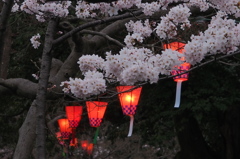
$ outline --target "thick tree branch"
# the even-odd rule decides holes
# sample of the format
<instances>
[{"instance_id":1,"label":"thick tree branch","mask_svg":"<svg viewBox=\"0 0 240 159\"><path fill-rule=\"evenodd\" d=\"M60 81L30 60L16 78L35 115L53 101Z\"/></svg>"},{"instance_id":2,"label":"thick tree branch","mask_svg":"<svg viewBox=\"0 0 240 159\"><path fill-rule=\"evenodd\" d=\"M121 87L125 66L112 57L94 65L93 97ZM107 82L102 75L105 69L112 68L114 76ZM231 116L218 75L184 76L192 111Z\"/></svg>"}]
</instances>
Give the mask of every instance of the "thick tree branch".
<instances>
[{"instance_id":1,"label":"thick tree branch","mask_svg":"<svg viewBox=\"0 0 240 159\"><path fill-rule=\"evenodd\" d=\"M137 16L138 15L142 14L142 12L143 11L140 10L136 11L132 13L128 13L121 15L110 17L104 19L98 20L91 22L86 23L76 28L65 34L59 38L53 41L54 46L55 45L62 42L63 41L70 37L74 34L80 31L89 27L95 26L101 24L107 23L115 21L126 18L131 17L133 15Z\"/></svg>"},{"instance_id":2,"label":"thick tree branch","mask_svg":"<svg viewBox=\"0 0 240 159\"><path fill-rule=\"evenodd\" d=\"M53 78L58 72L63 64L63 62L57 59L53 58L52 61L51 70L50 71L50 75L49 79Z\"/></svg>"},{"instance_id":3,"label":"thick tree branch","mask_svg":"<svg viewBox=\"0 0 240 159\"><path fill-rule=\"evenodd\" d=\"M37 84L25 79L19 78L15 78L13 79L9 79L3 80L5 79L0 79L0 85L3 86L9 90L13 93L17 94L17 95L29 98L33 98L32 99L36 97L37 88Z\"/></svg>"},{"instance_id":4,"label":"thick tree branch","mask_svg":"<svg viewBox=\"0 0 240 159\"><path fill-rule=\"evenodd\" d=\"M49 83L50 82L55 85L56 85L56 88L54 88L55 93L56 92L61 92L61 90L60 85L62 81L65 81L69 79L69 77L75 77L76 73L79 72L79 68L77 62L80 56L85 52L89 53L88 52L86 48L91 48L91 49L94 47L89 47L89 44L87 40L82 40L82 37L78 36L73 36L75 37L71 39L73 40L69 40L71 49L72 50L70 54L67 58L63 63L56 74L49 79Z\"/></svg>"}]
</instances>

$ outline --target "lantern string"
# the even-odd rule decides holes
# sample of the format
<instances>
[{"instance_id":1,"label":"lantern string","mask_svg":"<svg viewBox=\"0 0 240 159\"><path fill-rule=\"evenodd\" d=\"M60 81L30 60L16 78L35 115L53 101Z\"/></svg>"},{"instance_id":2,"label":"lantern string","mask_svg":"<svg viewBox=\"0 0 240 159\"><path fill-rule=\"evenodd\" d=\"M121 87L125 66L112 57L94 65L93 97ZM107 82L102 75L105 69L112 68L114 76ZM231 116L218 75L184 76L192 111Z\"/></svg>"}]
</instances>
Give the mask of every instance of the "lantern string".
<instances>
[{"instance_id":1,"label":"lantern string","mask_svg":"<svg viewBox=\"0 0 240 159\"><path fill-rule=\"evenodd\" d=\"M133 115L128 115L130 116L130 120L129 131L128 136L129 138L132 134L133 130L133 126L134 116Z\"/></svg>"},{"instance_id":2,"label":"lantern string","mask_svg":"<svg viewBox=\"0 0 240 159\"><path fill-rule=\"evenodd\" d=\"M174 108L179 108L180 104L181 93L181 89L182 81L177 81L176 95L175 103Z\"/></svg>"},{"instance_id":3,"label":"lantern string","mask_svg":"<svg viewBox=\"0 0 240 159\"><path fill-rule=\"evenodd\" d=\"M99 132L99 127L97 127L96 130L93 142L93 144L96 144L97 143L97 139Z\"/></svg>"}]
</instances>

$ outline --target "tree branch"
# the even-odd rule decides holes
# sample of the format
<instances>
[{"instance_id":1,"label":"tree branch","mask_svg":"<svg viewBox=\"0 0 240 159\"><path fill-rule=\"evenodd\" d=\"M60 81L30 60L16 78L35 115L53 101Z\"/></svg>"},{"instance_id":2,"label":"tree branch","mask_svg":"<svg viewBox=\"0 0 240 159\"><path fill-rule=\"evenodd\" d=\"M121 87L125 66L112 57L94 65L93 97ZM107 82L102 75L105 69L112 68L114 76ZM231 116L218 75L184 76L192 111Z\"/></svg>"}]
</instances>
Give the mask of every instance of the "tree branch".
<instances>
[{"instance_id":1,"label":"tree branch","mask_svg":"<svg viewBox=\"0 0 240 159\"><path fill-rule=\"evenodd\" d=\"M5 80L0 78L0 85L3 86L9 90L13 93L14 93L20 96L30 98L32 99L36 97L37 88L37 84L30 81L29 80L20 78L8 79Z\"/></svg>"},{"instance_id":2,"label":"tree branch","mask_svg":"<svg viewBox=\"0 0 240 159\"><path fill-rule=\"evenodd\" d=\"M99 32L88 30L84 30L78 33L81 34L88 34L97 35L101 36L114 43L120 46L120 47L124 47L126 46L119 41L113 38L112 38L106 34L102 33L103 32Z\"/></svg>"},{"instance_id":3,"label":"tree branch","mask_svg":"<svg viewBox=\"0 0 240 159\"><path fill-rule=\"evenodd\" d=\"M86 23L70 31L57 39L53 41L53 45L59 44L60 43L70 37L74 34L86 28L94 26L101 24L107 23L115 21L126 18L130 17L134 14L136 16L142 14L142 12L143 11L140 10L136 11L132 13L128 13L121 15L110 17L100 20L98 20L91 22Z\"/></svg>"}]
</instances>

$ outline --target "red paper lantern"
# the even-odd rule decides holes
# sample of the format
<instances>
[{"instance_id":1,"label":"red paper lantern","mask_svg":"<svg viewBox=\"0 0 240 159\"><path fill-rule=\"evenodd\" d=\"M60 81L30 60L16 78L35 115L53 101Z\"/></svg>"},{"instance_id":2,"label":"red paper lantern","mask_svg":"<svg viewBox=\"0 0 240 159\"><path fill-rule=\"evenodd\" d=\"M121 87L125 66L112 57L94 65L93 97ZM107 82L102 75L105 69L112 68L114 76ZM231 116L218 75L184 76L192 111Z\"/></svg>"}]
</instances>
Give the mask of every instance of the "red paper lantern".
<instances>
[{"instance_id":1,"label":"red paper lantern","mask_svg":"<svg viewBox=\"0 0 240 159\"><path fill-rule=\"evenodd\" d=\"M182 73L188 70L189 70L191 65L190 64L185 62L186 63L180 64L182 65L175 67L177 68L176 70L172 70L171 74L174 75L182 74L178 76L176 76L173 78L175 82L182 81L187 81L188 79L189 73L180 74ZM179 51L177 52L182 53L185 51L184 48L185 44L180 42L171 42L173 43L165 44L164 45L164 49L171 49L175 51ZM184 61L185 59L184 57L178 60Z\"/></svg>"},{"instance_id":2,"label":"red paper lantern","mask_svg":"<svg viewBox=\"0 0 240 159\"><path fill-rule=\"evenodd\" d=\"M93 101L87 101L86 104L88 113L89 121L91 127L99 127L102 121L104 115L108 104L107 102Z\"/></svg>"},{"instance_id":3,"label":"red paper lantern","mask_svg":"<svg viewBox=\"0 0 240 159\"><path fill-rule=\"evenodd\" d=\"M129 90L135 87L136 86L117 86L116 89L117 87L118 96L121 104L122 110L124 115L133 115L137 112L136 111L138 104L142 88L143 87L139 87L130 91L127 90ZM128 92L125 92L126 91ZM121 93L122 92L124 93Z\"/></svg>"},{"instance_id":4,"label":"red paper lantern","mask_svg":"<svg viewBox=\"0 0 240 159\"><path fill-rule=\"evenodd\" d=\"M71 128L75 128L78 127L79 123L81 119L83 107L81 106L66 106L65 108L67 117L69 121L70 126Z\"/></svg>"},{"instance_id":5,"label":"red paper lantern","mask_svg":"<svg viewBox=\"0 0 240 159\"><path fill-rule=\"evenodd\" d=\"M132 134L133 128L134 115L136 112L136 111L138 104L142 88L143 87L140 87L133 89L135 86L118 86L116 87L118 94L119 92L118 96L120 100L121 105L123 114L126 115L130 116L130 123L128 136L129 138ZM134 90L131 90L132 89Z\"/></svg>"},{"instance_id":6,"label":"red paper lantern","mask_svg":"<svg viewBox=\"0 0 240 159\"><path fill-rule=\"evenodd\" d=\"M69 123L68 119L58 119L58 122L62 138L63 139L69 139L70 136L72 132L72 127L71 129Z\"/></svg>"}]
</instances>

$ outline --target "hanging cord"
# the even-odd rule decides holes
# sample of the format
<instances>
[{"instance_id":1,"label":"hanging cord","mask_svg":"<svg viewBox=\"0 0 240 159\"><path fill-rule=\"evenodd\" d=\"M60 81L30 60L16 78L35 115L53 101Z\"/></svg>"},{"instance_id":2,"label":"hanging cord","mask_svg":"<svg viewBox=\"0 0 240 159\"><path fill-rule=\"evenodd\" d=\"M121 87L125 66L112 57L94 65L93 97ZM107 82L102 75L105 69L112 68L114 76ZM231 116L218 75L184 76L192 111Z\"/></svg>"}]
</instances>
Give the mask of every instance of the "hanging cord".
<instances>
[{"instance_id":1,"label":"hanging cord","mask_svg":"<svg viewBox=\"0 0 240 159\"><path fill-rule=\"evenodd\" d=\"M181 93L181 89L182 81L177 81L176 95L175 103L174 108L179 108L180 104Z\"/></svg>"},{"instance_id":2,"label":"hanging cord","mask_svg":"<svg viewBox=\"0 0 240 159\"><path fill-rule=\"evenodd\" d=\"M93 142L93 144L96 144L97 143L97 139L99 132L99 127L97 127L96 130Z\"/></svg>"},{"instance_id":3,"label":"hanging cord","mask_svg":"<svg viewBox=\"0 0 240 159\"><path fill-rule=\"evenodd\" d=\"M129 130L128 137L131 137L133 130L133 126L134 116L133 115L129 115L130 117L130 121Z\"/></svg>"}]
</instances>

